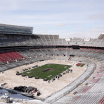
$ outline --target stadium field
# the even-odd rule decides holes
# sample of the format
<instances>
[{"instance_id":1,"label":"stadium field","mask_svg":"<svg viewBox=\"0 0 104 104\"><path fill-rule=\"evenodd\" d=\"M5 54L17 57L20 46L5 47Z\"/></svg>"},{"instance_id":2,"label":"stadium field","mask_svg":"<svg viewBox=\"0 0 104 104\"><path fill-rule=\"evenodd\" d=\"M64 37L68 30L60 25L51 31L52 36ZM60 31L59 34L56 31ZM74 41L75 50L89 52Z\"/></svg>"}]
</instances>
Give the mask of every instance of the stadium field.
<instances>
[{"instance_id":1,"label":"stadium field","mask_svg":"<svg viewBox=\"0 0 104 104\"><path fill-rule=\"evenodd\" d=\"M21 74L21 75L26 74L24 75L29 76L38 77L42 79L47 78L49 80L57 75L61 73L67 69L71 67L71 65L67 65L57 64L44 64L46 65L38 66L38 67L31 70L26 71L22 73Z\"/></svg>"}]
</instances>

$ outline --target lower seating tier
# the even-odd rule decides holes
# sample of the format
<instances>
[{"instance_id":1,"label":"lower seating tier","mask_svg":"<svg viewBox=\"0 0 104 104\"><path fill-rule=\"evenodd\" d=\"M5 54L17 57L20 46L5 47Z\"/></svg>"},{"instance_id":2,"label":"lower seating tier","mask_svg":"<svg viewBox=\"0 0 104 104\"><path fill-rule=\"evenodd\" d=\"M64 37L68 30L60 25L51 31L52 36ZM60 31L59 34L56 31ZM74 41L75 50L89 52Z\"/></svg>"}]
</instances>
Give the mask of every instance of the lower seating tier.
<instances>
[{"instance_id":1,"label":"lower seating tier","mask_svg":"<svg viewBox=\"0 0 104 104\"><path fill-rule=\"evenodd\" d=\"M21 55L17 52L10 52L6 53L0 53L0 61L3 63L8 62L6 61L11 62L12 62L16 60L20 60L27 59L25 57Z\"/></svg>"}]
</instances>

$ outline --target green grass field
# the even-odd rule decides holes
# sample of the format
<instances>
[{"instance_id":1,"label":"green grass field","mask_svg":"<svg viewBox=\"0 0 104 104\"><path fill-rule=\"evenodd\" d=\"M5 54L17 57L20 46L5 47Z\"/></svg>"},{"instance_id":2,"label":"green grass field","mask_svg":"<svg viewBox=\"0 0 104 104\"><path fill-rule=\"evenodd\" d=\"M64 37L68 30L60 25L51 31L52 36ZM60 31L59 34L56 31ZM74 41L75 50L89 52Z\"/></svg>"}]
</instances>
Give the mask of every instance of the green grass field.
<instances>
[{"instance_id":1,"label":"green grass field","mask_svg":"<svg viewBox=\"0 0 104 104\"><path fill-rule=\"evenodd\" d=\"M42 79L47 78L49 80L57 75L61 73L67 69L71 67L71 65L67 65L55 64L46 64L44 65L31 70L26 71L20 74L26 74L24 75L29 76L38 77ZM45 72L41 72L44 71L46 71L44 70L49 68L54 70L49 70ZM49 75L50 77L48 77ZM50 75L51 75L52 76L50 76Z\"/></svg>"}]
</instances>

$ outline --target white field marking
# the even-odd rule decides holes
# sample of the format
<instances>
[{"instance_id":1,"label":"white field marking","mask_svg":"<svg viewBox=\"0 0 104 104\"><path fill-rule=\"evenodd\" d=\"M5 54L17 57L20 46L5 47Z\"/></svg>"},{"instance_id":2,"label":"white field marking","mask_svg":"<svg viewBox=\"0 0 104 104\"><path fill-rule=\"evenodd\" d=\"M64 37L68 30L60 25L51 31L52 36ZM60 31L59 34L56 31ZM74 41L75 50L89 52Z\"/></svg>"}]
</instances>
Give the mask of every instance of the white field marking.
<instances>
[{"instance_id":1,"label":"white field marking","mask_svg":"<svg viewBox=\"0 0 104 104\"><path fill-rule=\"evenodd\" d=\"M53 75L49 75L48 77L52 76Z\"/></svg>"}]
</instances>

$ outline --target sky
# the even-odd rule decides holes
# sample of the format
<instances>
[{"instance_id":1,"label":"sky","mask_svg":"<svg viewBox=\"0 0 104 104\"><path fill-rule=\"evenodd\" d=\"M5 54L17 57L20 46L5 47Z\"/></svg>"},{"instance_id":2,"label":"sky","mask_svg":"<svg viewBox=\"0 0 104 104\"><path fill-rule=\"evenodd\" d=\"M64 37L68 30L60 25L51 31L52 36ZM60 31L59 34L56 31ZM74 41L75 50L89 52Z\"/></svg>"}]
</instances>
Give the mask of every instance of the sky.
<instances>
[{"instance_id":1,"label":"sky","mask_svg":"<svg viewBox=\"0 0 104 104\"><path fill-rule=\"evenodd\" d=\"M96 38L102 33L104 33L104 0L0 0L0 23L5 24L17 25L24 26L29 26L34 28L33 31L34 34L44 34L59 35L60 38L75 38L73 37L80 38Z\"/></svg>"}]
</instances>

